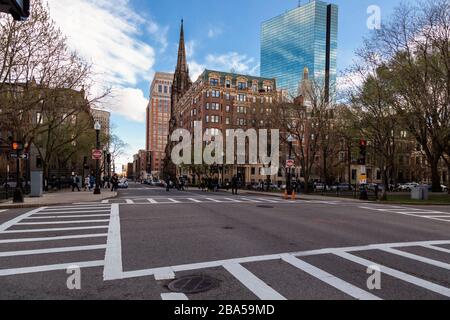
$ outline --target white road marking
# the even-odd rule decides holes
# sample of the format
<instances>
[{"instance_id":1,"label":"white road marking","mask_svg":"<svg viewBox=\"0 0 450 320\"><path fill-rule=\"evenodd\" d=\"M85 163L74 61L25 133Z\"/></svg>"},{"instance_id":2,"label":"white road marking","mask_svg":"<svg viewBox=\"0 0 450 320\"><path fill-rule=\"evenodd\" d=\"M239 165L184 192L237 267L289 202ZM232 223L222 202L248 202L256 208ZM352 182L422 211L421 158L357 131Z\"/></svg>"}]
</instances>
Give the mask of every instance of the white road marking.
<instances>
[{"instance_id":1,"label":"white road marking","mask_svg":"<svg viewBox=\"0 0 450 320\"><path fill-rule=\"evenodd\" d=\"M179 203L181 202L172 198L169 198L167 199L173 203Z\"/></svg>"},{"instance_id":2,"label":"white road marking","mask_svg":"<svg viewBox=\"0 0 450 320\"><path fill-rule=\"evenodd\" d=\"M150 203L155 204L158 202L151 198L149 198L147 199Z\"/></svg>"},{"instance_id":3,"label":"white road marking","mask_svg":"<svg viewBox=\"0 0 450 320\"><path fill-rule=\"evenodd\" d=\"M129 204L134 204L134 201L130 199L126 199L126 203Z\"/></svg>"},{"instance_id":4,"label":"white road marking","mask_svg":"<svg viewBox=\"0 0 450 320\"><path fill-rule=\"evenodd\" d=\"M450 289L442 286L422 279L402 272L379 264L353 255L343 251L335 251L334 254L345 259L358 264L368 267L375 265L379 266L381 268L381 272L396 278L415 285L448 297L450 297Z\"/></svg>"},{"instance_id":5,"label":"white road marking","mask_svg":"<svg viewBox=\"0 0 450 320\"><path fill-rule=\"evenodd\" d=\"M51 248L31 250L9 251L4 252L0 252L0 257L7 257L16 256L31 255L42 254L53 253L70 252L81 251L85 251L105 249L107 245L94 245L90 246L79 246L69 247L55 248Z\"/></svg>"},{"instance_id":6,"label":"white road marking","mask_svg":"<svg viewBox=\"0 0 450 320\"><path fill-rule=\"evenodd\" d=\"M0 213L5 212L9 209L2 209L1 211L0 209Z\"/></svg>"},{"instance_id":7,"label":"white road marking","mask_svg":"<svg viewBox=\"0 0 450 320\"><path fill-rule=\"evenodd\" d=\"M109 222L108 218L107 220L103 219L101 220L81 220L61 221L54 221L48 222L50 221L42 222L20 222L16 224L17 226L30 225L46 225L65 224L74 224L93 223L98 223Z\"/></svg>"},{"instance_id":8,"label":"white road marking","mask_svg":"<svg viewBox=\"0 0 450 320\"><path fill-rule=\"evenodd\" d=\"M272 203L277 203L280 201L266 198L258 198L256 199Z\"/></svg>"},{"instance_id":9,"label":"white road marking","mask_svg":"<svg viewBox=\"0 0 450 320\"><path fill-rule=\"evenodd\" d=\"M161 295L161 299L170 301L170 300L174 301L178 301L189 300L188 298L185 294L181 293L162 293Z\"/></svg>"},{"instance_id":10,"label":"white road marking","mask_svg":"<svg viewBox=\"0 0 450 320\"><path fill-rule=\"evenodd\" d=\"M406 252L390 248L384 248L386 249L382 249L382 251L389 253L418 261L427 264L435 266L446 269L446 270L450 270L450 264L449 264L435 260L420 256Z\"/></svg>"},{"instance_id":11,"label":"white road marking","mask_svg":"<svg viewBox=\"0 0 450 320\"><path fill-rule=\"evenodd\" d=\"M168 268L159 268L154 274L155 281L156 280L158 281L163 280L170 280L175 278L175 274L172 269Z\"/></svg>"},{"instance_id":12,"label":"white road marking","mask_svg":"<svg viewBox=\"0 0 450 320\"><path fill-rule=\"evenodd\" d=\"M0 276L7 276L12 275L32 273L52 271L59 270L65 270L72 266L77 266L81 268L94 267L104 266L104 261L100 260L95 261L75 262L61 264L48 265L40 266L28 267L20 268L4 269L0 269Z\"/></svg>"},{"instance_id":13,"label":"white road marking","mask_svg":"<svg viewBox=\"0 0 450 320\"><path fill-rule=\"evenodd\" d=\"M202 202L198 200L193 198L188 198L188 200L189 200L196 203L200 203Z\"/></svg>"},{"instance_id":14,"label":"white road marking","mask_svg":"<svg viewBox=\"0 0 450 320\"><path fill-rule=\"evenodd\" d=\"M37 217L32 216L24 219L24 220L35 219L48 219L67 218L77 218L96 217L108 217L111 215L107 214L90 214L88 215L52 215L44 216L46 215L41 215Z\"/></svg>"},{"instance_id":15,"label":"white road marking","mask_svg":"<svg viewBox=\"0 0 450 320\"><path fill-rule=\"evenodd\" d=\"M282 260L294 266L316 278L339 290L352 297L361 300L381 300L380 298L349 283L328 273L291 255L282 255Z\"/></svg>"},{"instance_id":16,"label":"white road marking","mask_svg":"<svg viewBox=\"0 0 450 320\"><path fill-rule=\"evenodd\" d=\"M217 199L211 198L204 198L207 200L217 203L223 203L223 201Z\"/></svg>"},{"instance_id":17,"label":"white road marking","mask_svg":"<svg viewBox=\"0 0 450 320\"><path fill-rule=\"evenodd\" d=\"M450 250L448 249L447 249L440 247L432 245L422 245L422 247L438 251L446 253L449 253L450 255Z\"/></svg>"},{"instance_id":18,"label":"white road marking","mask_svg":"<svg viewBox=\"0 0 450 320\"><path fill-rule=\"evenodd\" d=\"M227 263L222 266L229 272L237 279L246 287L253 292L256 296L262 300L286 300L286 298L284 297L260 279L255 276L255 275L239 264L235 263Z\"/></svg>"},{"instance_id":19,"label":"white road marking","mask_svg":"<svg viewBox=\"0 0 450 320\"><path fill-rule=\"evenodd\" d=\"M105 255L105 263L103 275L104 280L109 280L120 279L120 277L123 272L121 242L120 218L119 211L119 204L113 204L111 208L111 214L108 232L107 245Z\"/></svg>"},{"instance_id":20,"label":"white road marking","mask_svg":"<svg viewBox=\"0 0 450 320\"><path fill-rule=\"evenodd\" d=\"M19 216L0 225L0 233L4 232L8 232L6 230L12 226L16 224L23 219L27 218L32 215L37 213L46 208L44 206L43 208L39 208L28 212Z\"/></svg>"},{"instance_id":21,"label":"white road marking","mask_svg":"<svg viewBox=\"0 0 450 320\"><path fill-rule=\"evenodd\" d=\"M109 202L109 200L107 199L103 200L102 199L101 203L106 204L110 203Z\"/></svg>"},{"instance_id":22,"label":"white road marking","mask_svg":"<svg viewBox=\"0 0 450 320\"><path fill-rule=\"evenodd\" d=\"M99 226L79 227L59 228L55 228L35 229L28 229L10 230L4 231L1 233L24 233L43 232L64 231L80 230L101 229L106 229L109 227L105 225L106 226Z\"/></svg>"},{"instance_id":23,"label":"white road marking","mask_svg":"<svg viewBox=\"0 0 450 320\"><path fill-rule=\"evenodd\" d=\"M223 198L226 200L231 201L237 203L242 203L242 201L236 199L228 198Z\"/></svg>"},{"instance_id":24,"label":"white road marking","mask_svg":"<svg viewBox=\"0 0 450 320\"><path fill-rule=\"evenodd\" d=\"M90 213L97 213L106 212L110 212L110 208L106 209L99 210L85 211L42 211L35 214L38 215L46 215L53 214L51 215L60 214L71 214Z\"/></svg>"},{"instance_id":25,"label":"white road marking","mask_svg":"<svg viewBox=\"0 0 450 320\"><path fill-rule=\"evenodd\" d=\"M76 210L76 211L80 210L84 210L88 211L93 210L110 209L111 205L93 205L91 206L80 206L60 207L49 207L41 211L47 211L45 212L52 211L65 211Z\"/></svg>"},{"instance_id":26,"label":"white road marking","mask_svg":"<svg viewBox=\"0 0 450 320\"><path fill-rule=\"evenodd\" d=\"M11 243L35 242L46 241L62 240L77 239L90 238L105 237L108 235L105 233L100 233L98 234L90 234L82 235L64 236L53 237L33 238L12 239L8 239L0 240L0 244Z\"/></svg>"},{"instance_id":27,"label":"white road marking","mask_svg":"<svg viewBox=\"0 0 450 320\"><path fill-rule=\"evenodd\" d=\"M240 199L244 199L243 200L256 203L260 203L261 201L250 198L245 197L241 197Z\"/></svg>"},{"instance_id":28,"label":"white road marking","mask_svg":"<svg viewBox=\"0 0 450 320\"><path fill-rule=\"evenodd\" d=\"M381 212L391 213L409 216L417 217L425 219L440 221L446 222L450 222L450 220L443 219L430 217L431 216L421 215L417 213L441 214L444 212L434 212L430 211L424 212L410 212L412 211L406 212L402 211L398 211L398 209L388 209L384 208L384 209L372 207L369 207L361 206L360 209L364 209L369 210Z\"/></svg>"}]
</instances>

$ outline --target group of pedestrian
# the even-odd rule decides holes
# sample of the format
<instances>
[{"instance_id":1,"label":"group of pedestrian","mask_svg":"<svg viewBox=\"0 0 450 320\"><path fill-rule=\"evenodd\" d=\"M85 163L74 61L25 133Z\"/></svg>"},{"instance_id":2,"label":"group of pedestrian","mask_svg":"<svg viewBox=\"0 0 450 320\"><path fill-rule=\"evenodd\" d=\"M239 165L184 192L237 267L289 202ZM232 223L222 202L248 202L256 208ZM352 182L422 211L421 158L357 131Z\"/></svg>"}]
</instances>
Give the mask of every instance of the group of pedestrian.
<instances>
[{"instance_id":1,"label":"group of pedestrian","mask_svg":"<svg viewBox=\"0 0 450 320\"><path fill-rule=\"evenodd\" d=\"M119 182L119 179L117 174L113 174L113 175L110 180L108 177L104 177L102 181L101 182L100 188L109 188L109 185L111 185L111 191L113 191L117 190ZM92 191L95 187L96 183L96 179L94 174L91 173L84 178L84 191ZM72 192L74 192L76 188L79 192L81 191L80 186L80 177L78 176L74 173L71 178L71 182Z\"/></svg>"}]
</instances>

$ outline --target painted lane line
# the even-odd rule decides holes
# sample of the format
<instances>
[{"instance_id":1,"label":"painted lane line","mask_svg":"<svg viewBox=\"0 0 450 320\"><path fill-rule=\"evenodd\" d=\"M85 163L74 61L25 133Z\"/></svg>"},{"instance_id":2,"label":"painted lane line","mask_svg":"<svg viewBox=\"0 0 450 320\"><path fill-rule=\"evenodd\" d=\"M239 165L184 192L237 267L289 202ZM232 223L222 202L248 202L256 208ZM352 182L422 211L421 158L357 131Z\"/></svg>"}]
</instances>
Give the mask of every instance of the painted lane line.
<instances>
[{"instance_id":1,"label":"painted lane line","mask_svg":"<svg viewBox=\"0 0 450 320\"><path fill-rule=\"evenodd\" d=\"M130 199L126 199L126 204L134 204L134 201Z\"/></svg>"},{"instance_id":2,"label":"painted lane line","mask_svg":"<svg viewBox=\"0 0 450 320\"><path fill-rule=\"evenodd\" d=\"M109 200L107 199L103 200L100 202L103 204L108 204L109 202Z\"/></svg>"},{"instance_id":3,"label":"painted lane line","mask_svg":"<svg viewBox=\"0 0 450 320\"><path fill-rule=\"evenodd\" d=\"M39 208L28 212L19 216L0 225L0 233L4 232L8 232L6 230L8 229L22 220L34 214L36 214L42 210L46 208L44 206L43 208Z\"/></svg>"},{"instance_id":4,"label":"painted lane line","mask_svg":"<svg viewBox=\"0 0 450 320\"><path fill-rule=\"evenodd\" d=\"M13 233L24 233L43 232L64 231L80 230L101 229L106 229L109 227L105 225L106 226L99 226L79 227L58 228L33 229L29 229L11 230L4 231L1 233L8 233L6 234Z\"/></svg>"},{"instance_id":5,"label":"painted lane line","mask_svg":"<svg viewBox=\"0 0 450 320\"><path fill-rule=\"evenodd\" d=\"M49 207L42 211L61 211L82 210L86 210L86 211L99 209L110 209L111 205L98 205L94 206L81 206L61 207Z\"/></svg>"},{"instance_id":6,"label":"painted lane line","mask_svg":"<svg viewBox=\"0 0 450 320\"><path fill-rule=\"evenodd\" d=\"M68 252L85 251L105 249L107 245L94 245L90 246L77 246L71 247L51 248L31 250L9 251L4 252L0 252L0 257L9 257L16 256L33 255L42 254L55 253Z\"/></svg>"},{"instance_id":7,"label":"painted lane line","mask_svg":"<svg viewBox=\"0 0 450 320\"><path fill-rule=\"evenodd\" d=\"M203 201L196 200L198 199L190 198L186 198L189 200L196 203L200 203Z\"/></svg>"},{"instance_id":8,"label":"painted lane line","mask_svg":"<svg viewBox=\"0 0 450 320\"><path fill-rule=\"evenodd\" d=\"M314 277L323 282L329 285L350 296L359 300L381 300L380 298L349 283L326 272L291 255L282 255L282 260Z\"/></svg>"},{"instance_id":9,"label":"painted lane line","mask_svg":"<svg viewBox=\"0 0 450 320\"><path fill-rule=\"evenodd\" d=\"M174 271L170 268L160 268L154 273L154 277L156 281L166 280L170 280L175 279L175 275Z\"/></svg>"},{"instance_id":10,"label":"painted lane line","mask_svg":"<svg viewBox=\"0 0 450 320\"><path fill-rule=\"evenodd\" d=\"M7 211L9 209L2 209L4 210L0 210L0 213Z\"/></svg>"},{"instance_id":11,"label":"painted lane line","mask_svg":"<svg viewBox=\"0 0 450 320\"><path fill-rule=\"evenodd\" d=\"M432 220L447 222L450 222L450 220L441 219L439 218L432 218L428 216L413 214L409 213L399 212L389 211L376 209L368 207L359 207L360 209L375 210L373 211L385 212L390 213L403 215L415 217Z\"/></svg>"},{"instance_id":12,"label":"painted lane line","mask_svg":"<svg viewBox=\"0 0 450 320\"><path fill-rule=\"evenodd\" d=\"M261 201L254 199L245 197L241 197L241 199L242 199L249 202L257 203L261 203Z\"/></svg>"},{"instance_id":13,"label":"painted lane line","mask_svg":"<svg viewBox=\"0 0 450 320\"><path fill-rule=\"evenodd\" d=\"M111 210L111 214L109 226L108 230L107 245L105 255L105 264L104 268L103 275L104 280L111 280L120 279L123 272L121 240L120 217L118 204L113 204Z\"/></svg>"},{"instance_id":14,"label":"painted lane line","mask_svg":"<svg viewBox=\"0 0 450 320\"><path fill-rule=\"evenodd\" d=\"M23 220L38 219L52 219L69 218L73 218L100 217L109 217L109 214L91 214L87 215L57 215L51 216L53 215L45 216L41 215L37 217L33 217L33 216L26 218Z\"/></svg>"},{"instance_id":15,"label":"painted lane line","mask_svg":"<svg viewBox=\"0 0 450 320\"><path fill-rule=\"evenodd\" d=\"M223 203L223 201L217 199L211 198L204 198L207 200L217 203Z\"/></svg>"},{"instance_id":16,"label":"painted lane line","mask_svg":"<svg viewBox=\"0 0 450 320\"><path fill-rule=\"evenodd\" d=\"M60 270L65 270L71 267L76 266L82 268L95 267L99 267L104 265L104 261L100 260L95 261L91 261L77 262L61 264L48 265L29 267L20 268L6 269L0 269L0 276L8 276L13 275L33 273L53 271Z\"/></svg>"},{"instance_id":17,"label":"painted lane line","mask_svg":"<svg viewBox=\"0 0 450 320\"><path fill-rule=\"evenodd\" d=\"M256 199L272 203L277 203L280 201L266 198L258 198Z\"/></svg>"},{"instance_id":18,"label":"painted lane line","mask_svg":"<svg viewBox=\"0 0 450 320\"><path fill-rule=\"evenodd\" d=\"M147 201L153 204L156 204L158 202L154 200L155 199L149 198L148 197Z\"/></svg>"},{"instance_id":19,"label":"painted lane line","mask_svg":"<svg viewBox=\"0 0 450 320\"><path fill-rule=\"evenodd\" d=\"M416 277L405 273L398 270L387 267L371 261L356 256L343 251L337 251L333 253L340 257L355 263L368 267L375 265L379 266L381 268L381 272L383 273L412 284L448 297L450 297L450 289L434 283Z\"/></svg>"},{"instance_id":20,"label":"painted lane line","mask_svg":"<svg viewBox=\"0 0 450 320\"><path fill-rule=\"evenodd\" d=\"M229 198L223 198L226 200L237 203L242 203L242 201L240 200Z\"/></svg>"},{"instance_id":21,"label":"painted lane line","mask_svg":"<svg viewBox=\"0 0 450 320\"><path fill-rule=\"evenodd\" d=\"M8 239L0 240L0 244L10 243L14 243L35 242L47 241L64 240L76 239L91 238L105 237L105 239L107 235L106 233L102 234L100 233L98 234L90 234L82 235L66 236L50 237L36 238L32 238L12 239Z\"/></svg>"},{"instance_id":22,"label":"painted lane line","mask_svg":"<svg viewBox=\"0 0 450 320\"><path fill-rule=\"evenodd\" d=\"M92 213L99 213L110 212L110 208L106 209L99 210L85 211L51 211L53 212L47 211L42 211L35 214L37 215L44 215L69 214L73 214Z\"/></svg>"},{"instance_id":23,"label":"painted lane line","mask_svg":"<svg viewBox=\"0 0 450 320\"><path fill-rule=\"evenodd\" d=\"M435 260L420 256L406 252L390 248L386 248L388 249L382 249L382 251L392 254L400 256L417 261L427 264L446 269L446 270L450 270L450 264L449 264Z\"/></svg>"},{"instance_id":24,"label":"painted lane line","mask_svg":"<svg viewBox=\"0 0 450 320\"><path fill-rule=\"evenodd\" d=\"M440 247L432 245L422 245L422 247L427 248L432 250L441 251L439 252L449 253L450 255L450 249L447 249Z\"/></svg>"},{"instance_id":25,"label":"painted lane line","mask_svg":"<svg viewBox=\"0 0 450 320\"><path fill-rule=\"evenodd\" d=\"M173 301L178 301L189 300L187 296L185 294L181 293L163 293L161 294L161 298L162 300Z\"/></svg>"},{"instance_id":26,"label":"painted lane line","mask_svg":"<svg viewBox=\"0 0 450 320\"><path fill-rule=\"evenodd\" d=\"M172 198L169 198L167 199L173 203L179 203L181 202Z\"/></svg>"},{"instance_id":27,"label":"painted lane line","mask_svg":"<svg viewBox=\"0 0 450 320\"><path fill-rule=\"evenodd\" d=\"M239 264L235 263L227 263L222 266L229 272L246 287L256 295L259 299L264 300L286 300L286 298L284 297L260 279L255 276L255 275Z\"/></svg>"},{"instance_id":28,"label":"painted lane line","mask_svg":"<svg viewBox=\"0 0 450 320\"><path fill-rule=\"evenodd\" d=\"M93 223L98 223L109 222L108 218L107 220L103 219L101 220L78 220L62 221L42 222L21 222L17 224L16 225L16 226L31 225L45 225L64 224L74 224Z\"/></svg>"}]
</instances>

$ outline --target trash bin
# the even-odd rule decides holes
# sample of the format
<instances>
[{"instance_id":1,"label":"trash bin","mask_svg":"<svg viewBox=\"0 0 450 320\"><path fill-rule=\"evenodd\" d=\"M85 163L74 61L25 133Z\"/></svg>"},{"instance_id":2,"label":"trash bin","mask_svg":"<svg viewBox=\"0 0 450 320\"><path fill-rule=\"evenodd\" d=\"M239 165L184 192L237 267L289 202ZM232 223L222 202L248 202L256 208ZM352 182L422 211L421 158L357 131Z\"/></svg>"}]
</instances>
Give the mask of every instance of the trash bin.
<instances>
[{"instance_id":1,"label":"trash bin","mask_svg":"<svg viewBox=\"0 0 450 320\"><path fill-rule=\"evenodd\" d=\"M428 186L418 186L414 188L413 188L411 192L411 199L414 200L428 200L429 198Z\"/></svg>"}]
</instances>

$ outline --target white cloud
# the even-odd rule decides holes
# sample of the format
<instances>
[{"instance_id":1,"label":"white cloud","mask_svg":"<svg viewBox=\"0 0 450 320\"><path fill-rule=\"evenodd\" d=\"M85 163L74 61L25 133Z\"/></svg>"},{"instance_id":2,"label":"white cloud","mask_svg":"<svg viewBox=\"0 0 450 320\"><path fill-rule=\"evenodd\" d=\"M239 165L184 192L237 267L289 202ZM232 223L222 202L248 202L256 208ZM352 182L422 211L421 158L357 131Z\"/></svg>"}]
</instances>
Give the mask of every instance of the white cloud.
<instances>
[{"instance_id":1,"label":"white cloud","mask_svg":"<svg viewBox=\"0 0 450 320\"><path fill-rule=\"evenodd\" d=\"M197 62L193 60L188 62L190 76L193 82L195 82L201 74L206 68L206 66L202 64L197 63Z\"/></svg>"},{"instance_id":2,"label":"white cloud","mask_svg":"<svg viewBox=\"0 0 450 320\"><path fill-rule=\"evenodd\" d=\"M148 23L147 30L150 35L155 39L160 47L159 50L161 53L165 52L168 46L168 41L167 37L168 37L169 26L166 26L162 27L155 22L153 21L149 21Z\"/></svg>"},{"instance_id":3,"label":"white cloud","mask_svg":"<svg viewBox=\"0 0 450 320\"><path fill-rule=\"evenodd\" d=\"M129 0L49 0L50 11L52 17L68 39L69 46L75 50L88 61L92 63L95 75L95 86L94 91L100 92L105 87L113 87L114 99L109 99L108 109L136 121L142 121L142 106L147 103L141 90L133 89L141 80L148 80L153 73L153 68L155 61L155 52L154 48L138 39L142 31L147 27L148 32L160 36L159 41L162 47L167 44L165 37L167 30L135 13L129 4Z\"/></svg>"},{"instance_id":4,"label":"white cloud","mask_svg":"<svg viewBox=\"0 0 450 320\"><path fill-rule=\"evenodd\" d=\"M223 32L223 30L221 28L213 26L210 26L208 32L208 36L209 38L213 38L218 36L222 34Z\"/></svg>"},{"instance_id":5,"label":"white cloud","mask_svg":"<svg viewBox=\"0 0 450 320\"><path fill-rule=\"evenodd\" d=\"M237 73L246 74L251 74L257 71L259 67L259 65L254 58L243 55L236 52L229 52L229 53L218 55L209 54L206 58L205 64L209 67L207 68L216 69L222 71L233 71Z\"/></svg>"},{"instance_id":6,"label":"white cloud","mask_svg":"<svg viewBox=\"0 0 450 320\"><path fill-rule=\"evenodd\" d=\"M186 55L188 59L193 57L195 53L195 48L197 44L195 40L191 40L185 43L187 44L185 45L186 49Z\"/></svg>"},{"instance_id":7,"label":"white cloud","mask_svg":"<svg viewBox=\"0 0 450 320\"><path fill-rule=\"evenodd\" d=\"M142 90L133 88L113 88L111 94L111 95L106 98L103 104L106 108L124 116L130 120L138 122L145 122L146 108L148 104L148 100L145 96Z\"/></svg>"}]
</instances>

